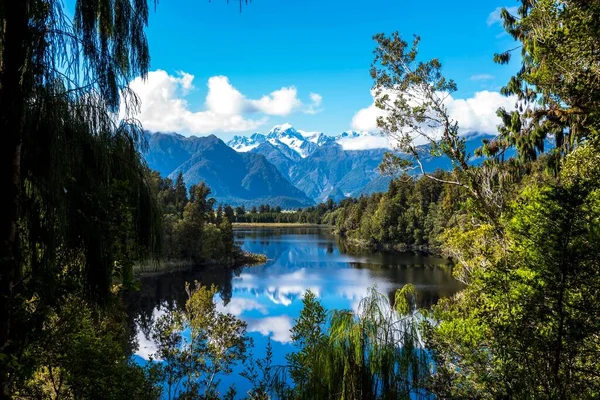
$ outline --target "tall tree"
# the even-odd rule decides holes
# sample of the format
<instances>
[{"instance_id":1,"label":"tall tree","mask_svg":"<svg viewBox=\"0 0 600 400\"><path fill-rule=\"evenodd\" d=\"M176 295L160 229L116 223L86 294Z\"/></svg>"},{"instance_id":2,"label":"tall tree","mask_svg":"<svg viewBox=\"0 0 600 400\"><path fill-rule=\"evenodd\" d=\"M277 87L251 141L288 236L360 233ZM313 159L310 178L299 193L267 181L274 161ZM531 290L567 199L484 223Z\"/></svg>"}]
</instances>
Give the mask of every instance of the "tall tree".
<instances>
[{"instance_id":1,"label":"tall tree","mask_svg":"<svg viewBox=\"0 0 600 400\"><path fill-rule=\"evenodd\" d=\"M445 398L570 398L576 397L593 398L600 390L597 358L600 354L599 329L600 308L595 300L600 296L600 266L596 250L600 244L600 221L598 149L587 145L574 151L564 162L560 183L528 186L511 205L510 216L504 220L506 234L501 241L474 241L471 230L462 245L472 254L469 286L456 298L446 300L436 307L432 339L429 344L436 360L435 391Z\"/></svg>"},{"instance_id":2,"label":"tall tree","mask_svg":"<svg viewBox=\"0 0 600 400\"><path fill-rule=\"evenodd\" d=\"M377 126L395 143L397 152L389 152L385 154L381 167L383 172L394 175L407 170L415 164L422 175L439 182L460 186L468 192L483 217L490 220L497 226L504 204L503 182L507 174L497 163L489 162L481 168L474 168L470 165L464 137L459 136L459 123L450 116L446 103L450 95L457 90L456 84L442 75L442 65L438 58L422 61L418 55L419 36L415 36L410 44L396 32L389 36L380 33L374 37L377 45L371 71L377 107L385 111L384 116L377 117ZM425 171L423 164L424 158L446 156L454 166L454 175L443 178Z\"/></svg>"}]
</instances>

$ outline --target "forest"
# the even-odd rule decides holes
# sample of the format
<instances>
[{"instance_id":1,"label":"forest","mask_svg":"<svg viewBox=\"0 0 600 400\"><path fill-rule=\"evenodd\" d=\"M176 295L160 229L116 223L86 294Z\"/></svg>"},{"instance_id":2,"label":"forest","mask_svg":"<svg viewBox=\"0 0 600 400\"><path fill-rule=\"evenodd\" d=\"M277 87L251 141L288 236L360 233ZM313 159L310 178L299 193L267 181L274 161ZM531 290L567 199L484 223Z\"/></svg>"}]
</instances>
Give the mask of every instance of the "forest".
<instances>
[{"instance_id":1,"label":"forest","mask_svg":"<svg viewBox=\"0 0 600 400\"><path fill-rule=\"evenodd\" d=\"M231 226L233 217L285 219L288 214L265 208L248 214L226 206L214 211L209 188L201 184L185 191L180 178L173 182L148 171L139 153L144 150L143 129L133 115L137 100L127 83L148 73L150 54L145 31L151 6L145 1L76 0L73 19L66 17L63 2L51 0L0 1L0 129L4 142L0 149L0 180L3 209L0 217L0 399L211 399L215 398L364 399L412 398L543 399L597 398L600 393L600 258L600 89L600 2L585 0L521 0L515 13L502 9L503 27L519 46L494 55L496 63L519 62L520 68L500 92L518 99L515 110L499 109L498 137L484 141L475 155L467 154L458 122L450 118L444 99L457 90L456 83L443 75L440 60L421 58L419 36L406 40L398 33L376 35L371 77L378 107L386 112L377 120L380 130L398 145L382 161L382 171L396 176L387 193L323 204L295 213L300 222L329 223L351 240L385 248L435 248L454 259L453 275L467 286L459 293L428 309L415 310L415 288L409 285L398 291L392 304L374 289L357 310L326 310L310 290L303 297L303 308L291 331L295 351L287 356L285 366L272 366L270 349L262 360L251 357L246 322L220 311L215 302L217 288L188 283L185 309L162 315L152 333L162 363L135 364L121 294L135 289L134 265L144 259L190 259L197 262L235 258ZM217 381L237 363L246 365L242 377L253 384L249 393L219 392ZM443 155L452 160L453 171L429 173L423 169L423 159ZM469 163L471 155L485 159L479 166ZM421 178L414 179L405 174L416 168ZM551 151L543 147L548 138L555 144ZM114 117L125 108L125 118Z\"/></svg>"},{"instance_id":2,"label":"forest","mask_svg":"<svg viewBox=\"0 0 600 400\"><path fill-rule=\"evenodd\" d=\"M423 250L432 253L441 253L441 235L448 228L460 225L467 211L461 205L466 199L465 192L458 187L447 185L427 177L416 177L405 174L391 181L388 191L354 198L346 198L337 203L331 200L320 204L302 209L288 211L272 210L266 205L249 209L235 209L231 221L245 223L298 223L319 224L333 227L335 233L344 237L349 245L357 247L369 247L387 251ZM450 176L448 172L438 171L433 174L436 178L443 179Z\"/></svg>"}]
</instances>

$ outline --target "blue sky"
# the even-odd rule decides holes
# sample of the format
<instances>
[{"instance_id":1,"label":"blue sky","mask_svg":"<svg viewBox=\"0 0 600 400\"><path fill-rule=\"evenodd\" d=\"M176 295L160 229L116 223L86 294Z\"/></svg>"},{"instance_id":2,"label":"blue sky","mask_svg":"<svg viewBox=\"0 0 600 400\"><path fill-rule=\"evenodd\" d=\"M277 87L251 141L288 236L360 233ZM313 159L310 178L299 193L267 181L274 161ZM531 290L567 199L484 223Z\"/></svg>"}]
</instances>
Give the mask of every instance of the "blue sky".
<instances>
[{"instance_id":1,"label":"blue sky","mask_svg":"<svg viewBox=\"0 0 600 400\"><path fill-rule=\"evenodd\" d=\"M480 110L473 113L469 107L458 114L482 113L481 118L489 120L498 103L505 104L494 95L476 97L479 91L497 92L519 66L515 63L504 67L492 62L493 53L515 47L494 17L501 6L514 7L517 3L490 0L453 2L434 0L423 2L396 0L343 1L339 0L253 0L240 14L238 1L211 0L162 0L151 13L148 35L152 60L151 71L162 71L150 75L148 83L133 82L146 106L139 118L150 130L175 130L187 134L215 134L226 139L240 132L267 131L275 124L286 122L306 131L321 131L332 135L351 128L368 128L370 124L352 122L356 112L372 105L370 67L374 45L374 33L399 31L404 38L421 35L420 54L425 58L439 57L444 65L445 75L457 82L459 89L454 99L471 99L473 105L490 108L491 116ZM220 77L212 80L210 100L207 83L211 77ZM481 129L494 125L487 121Z\"/></svg>"}]
</instances>

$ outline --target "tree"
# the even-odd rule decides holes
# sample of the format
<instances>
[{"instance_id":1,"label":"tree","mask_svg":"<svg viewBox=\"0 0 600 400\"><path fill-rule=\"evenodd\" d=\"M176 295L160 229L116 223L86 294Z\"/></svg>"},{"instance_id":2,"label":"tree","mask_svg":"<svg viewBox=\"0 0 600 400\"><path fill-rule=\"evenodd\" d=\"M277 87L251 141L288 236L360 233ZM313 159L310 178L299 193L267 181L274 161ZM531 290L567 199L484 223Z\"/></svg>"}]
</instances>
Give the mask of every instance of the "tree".
<instances>
[{"instance_id":1,"label":"tree","mask_svg":"<svg viewBox=\"0 0 600 400\"><path fill-rule=\"evenodd\" d=\"M174 190L176 211L180 214L183 212L183 208L185 204L186 204L188 200L187 195L187 189L185 183L183 179L183 175L180 170L176 179Z\"/></svg>"},{"instance_id":2,"label":"tree","mask_svg":"<svg viewBox=\"0 0 600 400\"><path fill-rule=\"evenodd\" d=\"M76 0L73 19L66 15L61 0L25 0L17 2L2 0L0 4L0 126L3 144L0 148L0 200L6 205L0 219L0 397L7 398L11 380L32 369L26 365L36 360L26 359L24 346L36 339L49 315L55 312L65 294L76 292L79 296L96 303L108 303L115 278L129 279L132 259L153 255L158 247L159 221L156 203L150 190L139 152L145 145L141 125L130 116L140 104L127 85L133 78L147 75L150 58L144 30L148 21L148 1L126 0ZM124 119L114 117L124 111Z\"/></svg>"},{"instance_id":3,"label":"tree","mask_svg":"<svg viewBox=\"0 0 600 400\"><path fill-rule=\"evenodd\" d=\"M571 0L547 0L531 1L522 1L516 15L512 15L504 8L501 13L506 31L521 45L513 49L495 55L495 61L503 64L508 62L516 49L521 51L521 68L502 90L502 94L518 96L519 108L513 111L497 110L503 121L498 139L486 144L482 153L491 154L501 153L509 147L516 147L520 162L536 159L538 153L544 150L544 140L550 136L554 138L556 146L548 160L549 164L555 171L559 166L558 160L573 150L578 144L598 134L599 124L600 85L598 79L600 72L600 56L596 50L600 29L600 6L597 1Z\"/></svg>"},{"instance_id":4,"label":"tree","mask_svg":"<svg viewBox=\"0 0 600 400\"><path fill-rule=\"evenodd\" d=\"M226 205L223 210L224 217L230 222L235 222L235 217L236 213L235 213L233 208L229 205Z\"/></svg>"},{"instance_id":5,"label":"tree","mask_svg":"<svg viewBox=\"0 0 600 400\"><path fill-rule=\"evenodd\" d=\"M423 176L436 181L459 186L468 192L474 201L473 204L484 219L489 219L496 227L504 205L505 197L505 181L510 181L511 177L497 160L486 162L480 167L474 168L468 163L470 156L466 151L465 139L459 135L459 124L449 114L446 104L448 97L457 90L456 84L442 75L442 63L436 58L426 61L419 61L418 56L419 37L415 36L410 46L396 31L390 37L378 33L374 38L377 43L371 71L377 107L385 111L385 115L377 118L377 126L397 144L397 153L390 152L386 153L380 168L385 173L393 175L404 172L415 163ZM453 176L441 178L425 171L422 160L428 155L432 157L445 156L451 161L454 167ZM423 142L427 145L418 145Z\"/></svg>"},{"instance_id":6,"label":"tree","mask_svg":"<svg viewBox=\"0 0 600 400\"><path fill-rule=\"evenodd\" d=\"M574 396L593 397L600 389L597 378L600 373L595 359L600 355L599 328L596 322L600 316L600 308L595 300L600 296L600 266L596 252L600 242L600 220L598 150L593 144L589 144L576 150L567 157L558 183L527 186L513 203L503 222L506 234L486 249L477 243L473 258L466 263L472 266L469 284L459 297L445 301L435 308L436 322L432 328L429 345L434 351L437 368L434 384L436 392L443 397L461 397L570 398ZM462 245L473 249L473 240L465 240Z\"/></svg>"},{"instance_id":7,"label":"tree","mask_svg":"<svg viewBox=\"0 0 600 400\"><path fill-rule=\"evenodd\" d=\"M26 349L30 357L36 357L37 365L30 380L15 380L13 391L18 398L34 398L57 399L61 398L112 399L116 400L126 398L143 400L160 398L160 384L152 368L144 369L127 356L125 348L128 344L128 333L123 322L124 312L114 306L103 309L89 304L74 296L69 296L61 306L60 313L55 312L49 316L39 339Z\"/></svg>"},{"instance_id":8,"label":"tree","mask_svg":"<svg viewBox=\"0 0 600 400\"><path fill-rule=\"evenodd\" d=\"M236 217L244 216L246 214L246 210L244 206L239 206L235 208L235 213ZM233 222L232 220L231 222Z\"/></svg>"},{"instance_id":9,"label":"tree","mask_svg":"<svg viewBox=\"0 0 600 400\"><path fill-rule=\"evenodd\" d=\"M340 398L351 399L395 399L424 398L429 395L423 389L430 372L426 353L419 348L419 316L413 313L415 290L410 284L396 292L394 304L390 305L388 298L374 289L361 301L357 312L346 310L333 310L328 320L327 314L314 294L309 291L304 295L302 311L292 330L292 339L298 351L287 356L289 365L290 375L296 385L291 389L291 398L328 399L333 394Z\"/></svg>"}]
</instances>

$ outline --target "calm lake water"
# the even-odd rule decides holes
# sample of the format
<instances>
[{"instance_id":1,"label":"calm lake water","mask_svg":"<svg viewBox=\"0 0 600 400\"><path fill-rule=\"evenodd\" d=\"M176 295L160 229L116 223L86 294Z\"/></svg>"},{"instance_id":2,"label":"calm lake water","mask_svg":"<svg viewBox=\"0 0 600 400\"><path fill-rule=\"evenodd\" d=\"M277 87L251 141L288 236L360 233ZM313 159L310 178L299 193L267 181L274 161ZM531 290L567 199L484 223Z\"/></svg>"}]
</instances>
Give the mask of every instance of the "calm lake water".
<instances>
[{"instance_id":1,"label":"calm lake water","mask_svg":"<svg viewBox=\"0 0 600 400\"><path fill-rule=\"evenodd\" d=\"M361 299L365 297L369 288L374 286L392 300L396 290L410 282L418 291L417 303L421 307L427 307L437 302L439 298L450 296L462 288L461 284L452 277L449 266L444 259L415 253L387 254L351 250L337 237L327 229L315 228L253 228L235 230L236 241L247 251L266 254L268 262L262 266L240 268L234 271L226 271L222 269L200 270L142 279L142 289L127 298L128 312L134 322L134 333L140 346L135 357L142 364L155 349L150 339L149 333L154 320L169 309L182 307L186 299L184 284L196 280L208 285L214 283L220 287L218 303L220 310L230 312L246 322L248 331L254 342L254 355L261 358L267 342L271 338L275 365L285 365L285 355L294 349L290 342L290 330L302 307L302 296L308 288L315 293L326 309L356 309ZM244 379L235 375L223 378L223 388L234 382L240 393L245 393L248 386Z\"/></svg>"}]
</instances>

